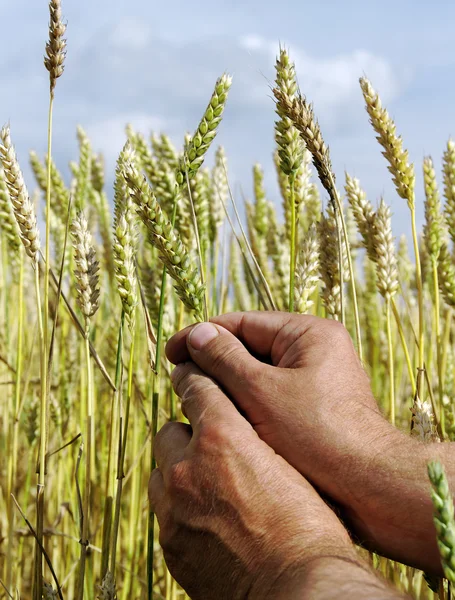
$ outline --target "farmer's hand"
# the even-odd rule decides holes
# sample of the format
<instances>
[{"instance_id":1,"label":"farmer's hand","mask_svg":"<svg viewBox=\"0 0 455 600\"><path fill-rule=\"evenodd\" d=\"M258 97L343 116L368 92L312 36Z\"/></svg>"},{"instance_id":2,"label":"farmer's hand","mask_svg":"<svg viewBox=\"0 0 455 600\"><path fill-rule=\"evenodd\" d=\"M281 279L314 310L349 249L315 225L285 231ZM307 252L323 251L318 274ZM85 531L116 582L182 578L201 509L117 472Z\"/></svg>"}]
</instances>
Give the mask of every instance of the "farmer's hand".
<instances>
[{"instance_id":1,"label":"farmer's hand","mask_svg":"<svg viewBox=\"0 0 455 600\"><path fill-rule=\"evenodd\" d=\"M402 596L390 589L359 562L347 532L333 513L304 478L262 441L218 386L192 363L178 365L172 376L175 391L180 397L191 427L180 423L168 423L155 438L155 454L159 468L154 471L150 480L149 497L160 526L160 541L169 570L193 600L312 598L358 598L395 598Z\"/></svg>"},{"instance_id":2,"label":"farmer's hand","mask_svg":"<svg viewBox=\"0 0 455 600\"><path fill-rule=\"evenodd\" d=\"M220 385L245 415L261 438L313 483L340 504L351 527L365 543L390 556L436 572L440 570L426 470L427 461L440 455L442 444L426 447L393 428L379 413L366 376L347 332L339 323L314 317L280 313L251 312L229 314L214 318L212 324L199 324L176 334L168 343L166 351L171 362L177 363L191 359ZM447 456L443 459L450 474L451 464Z\"/></svg>"}]
</instances>

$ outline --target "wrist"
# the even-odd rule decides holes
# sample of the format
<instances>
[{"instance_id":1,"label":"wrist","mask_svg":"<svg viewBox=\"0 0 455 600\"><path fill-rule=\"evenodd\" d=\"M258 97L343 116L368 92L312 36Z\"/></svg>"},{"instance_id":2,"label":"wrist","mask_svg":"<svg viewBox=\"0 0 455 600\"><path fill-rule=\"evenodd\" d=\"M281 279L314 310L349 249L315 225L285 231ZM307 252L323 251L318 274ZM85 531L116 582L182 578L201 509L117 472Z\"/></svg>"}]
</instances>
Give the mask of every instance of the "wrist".
<instances>
[{"instance_id":1,"label":"wrist","mask_svg":"<svg viewBox=\"0 0 455 600\"><path fill-rule=\"evenodd\" d=\"M388 583L381 578L356 556L350 557L335 555L320 555L307 564L305 569L301 570L287 587L283 587L280 593L274 597L283 600L291 598L310 598L314 600L328 600L336 596L340 600L362 600L367 597L371 599L382 600L392 600L406 597L390 587Z\"/></svg>"},{"instance_id":2,"label":"wrist","mask_svg":"<svg viewBox=\"0 0 455 600\"><path fill-rule=\"evenodd\" d=\"M336 561L347 564L357 564L357 554L346 530L339 524L343 531L343 535L329 534L319 538L318 542L310 542L306 539L304 544L300 544L300 548L296 547L291 550L288 547L282 560L268 562L261 570L261 574L248 596L248 600L261 600L267 596L279 600L297 599L307 586L307 579L316 564ZM275 577L271 578L272 573Z\"/></svg>"},{"instance_id":3,"label":"wrist","mask_svg":"<svg viewBox=\"0 0 455 600\"><path fill-rule=\"evenodd\" d=\"M348 488L349 492L347 502L343 502L343 513L350 528L362 544L391 558L436 574L441 574L440 560L433 520L433 510L427 473L427 464L432 460L439 460L445 464L448 457L449 444L432 443L428 444L418 441L390 426L389 431L380 439L369 445L363 447L363 454L356 457L357 467L351 470L354 476Z\"/></svg>"}]
</instances>

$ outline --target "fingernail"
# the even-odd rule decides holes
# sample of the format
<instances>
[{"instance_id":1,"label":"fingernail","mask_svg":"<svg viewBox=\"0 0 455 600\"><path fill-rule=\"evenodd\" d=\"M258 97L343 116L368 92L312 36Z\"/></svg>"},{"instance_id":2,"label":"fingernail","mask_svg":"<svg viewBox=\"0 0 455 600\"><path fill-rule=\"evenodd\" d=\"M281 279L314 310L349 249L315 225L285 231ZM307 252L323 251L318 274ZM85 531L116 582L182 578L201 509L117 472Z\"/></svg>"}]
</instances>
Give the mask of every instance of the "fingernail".
<instances>
[{"instance_id":1,"label":"fingernail","mask_svg":"<svg viewBox=\"0 0 455 600\"><path fill-rule=\"evenodd\" d=\"M188 339L189 343L193 349L198 350L202 350L205 345L210 341L219 335L219 332L215 326L209 323L201 323L191 330Z\"/></svg>"}]
</instances>

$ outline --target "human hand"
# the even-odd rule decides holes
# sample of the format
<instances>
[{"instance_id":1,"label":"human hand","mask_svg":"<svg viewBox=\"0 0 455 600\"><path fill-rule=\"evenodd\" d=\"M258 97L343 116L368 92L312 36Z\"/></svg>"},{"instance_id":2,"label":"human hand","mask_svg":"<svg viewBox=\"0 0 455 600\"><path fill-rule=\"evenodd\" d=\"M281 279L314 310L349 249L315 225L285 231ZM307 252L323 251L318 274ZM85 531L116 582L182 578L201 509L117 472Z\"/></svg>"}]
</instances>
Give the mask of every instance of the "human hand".
<instances>
[{"instance_id":1,"label":"human hand","mask_svg":"<svg viewBox=\"0 0 455 600\"><path fill-rule=\"evenodd\" d=\"M308 482L262 440L217 385L192 363L180 364L173 372L172 379L175 391L182 398L182 407L191 424L169 423L162 428L155 439L155 454L159 468L154 471L150 480L149 497L160 526L160 542L169 571L194 600L229 599L297 598L313 563L320 567L320 561L346 561L350 566L357 565L355 552L345 528Z\"/></svg>"},{"instance_id":2,"label":"human hand","mask_svg":"<svg viewBox=\"0 0 455 600\"><path fill-rule=\"evenodd\" d=\"M347 332L339 323L314 317L284 313L249 312L223 315L212 319L214 325L201 324L187 328L171 338L166 349L168 358L175 364L191 359L220 385L251 423L260 437L315 485L339 504L351 528L365 544L396 559L435 571L440 567L432 520L432 509L428 490L426 464L433 456L428 448L398 431L383 418L372 395L370 385Z\"/></svg>"},{"instance_id":3,"label":"human hand","mask_svg":"<svg viewBox=\"0 0 455 600\"><path fill-rule=\"evenodd\" d=\"M372 394L368 379L360 363L347 331L337 322L314 317L278 313L251 312L228 314L212 319L214 324L201 324L178 333L169 341L166 350L169 360L175 364L191 359L221 386L245 415L262 439L299 471L339 501L346 499L348 481L341 474L352 469L352 461L359 453L363 444L370 446L375 439L385 436L393 430L380 414Z\"/></svg>"}]
</instances>

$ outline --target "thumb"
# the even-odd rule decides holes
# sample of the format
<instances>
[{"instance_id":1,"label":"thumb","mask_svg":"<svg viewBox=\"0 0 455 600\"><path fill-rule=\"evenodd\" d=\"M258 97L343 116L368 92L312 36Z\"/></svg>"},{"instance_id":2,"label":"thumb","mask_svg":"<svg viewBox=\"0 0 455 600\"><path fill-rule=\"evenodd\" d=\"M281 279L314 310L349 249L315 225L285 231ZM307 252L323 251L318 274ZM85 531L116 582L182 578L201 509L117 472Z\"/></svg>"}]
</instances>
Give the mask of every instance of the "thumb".
<instances>
[{"instance_id":1,"label":"thumb","mask_svg":"<svg viewBox=\"0 0 455 600\"><path fill-rule=\"evenodd\" d=\"M186 337L187 350L193 362L205 373L215 380L229 395L241 410L245 411L253 421L254 417L251 413L253 398L255 405L267 387L263 378L272 380L272 367L259 361L251 355L242 343L231 333L221 325L210 323L201 323L192 328Z\"/></svg>"}]
</instances>

